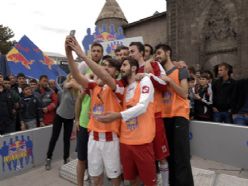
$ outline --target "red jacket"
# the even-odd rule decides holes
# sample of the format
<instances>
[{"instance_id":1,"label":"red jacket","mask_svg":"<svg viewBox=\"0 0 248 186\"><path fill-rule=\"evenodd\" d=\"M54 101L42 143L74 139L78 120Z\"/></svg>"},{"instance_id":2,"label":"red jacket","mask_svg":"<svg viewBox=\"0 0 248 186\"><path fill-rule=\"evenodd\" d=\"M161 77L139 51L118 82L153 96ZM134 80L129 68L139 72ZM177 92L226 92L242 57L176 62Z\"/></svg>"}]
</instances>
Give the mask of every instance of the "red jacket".
<instances>
[{"instance_id":1,"label":"red jacket","mask_svg":"<svg viewBox=\"0 0 248 186\"><path fill-rule=\"evenodd\" d=\"M44 89L45 88L40 88L36 90L34 94L35 94L35 96L39 98L42 104L42 108L47 108L48 110L48 112L46 113L43 112L43 123L46 125L52 124L54 121L55 116L56 114L56 110L58 102L58 99L56 94L52 89L48 88Z\"/></svg>"}]
</instances>

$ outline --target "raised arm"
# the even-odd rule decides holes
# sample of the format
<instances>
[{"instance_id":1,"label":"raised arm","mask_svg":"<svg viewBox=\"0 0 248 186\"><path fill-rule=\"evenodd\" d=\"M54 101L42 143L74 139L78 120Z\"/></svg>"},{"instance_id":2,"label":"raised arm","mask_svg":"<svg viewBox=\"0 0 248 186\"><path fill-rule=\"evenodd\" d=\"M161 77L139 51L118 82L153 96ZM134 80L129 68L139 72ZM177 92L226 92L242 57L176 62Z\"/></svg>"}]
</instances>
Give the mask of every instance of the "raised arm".
<instances>
[{"instance_id":1,"label":"raised arm","mask_svg":"<svg viewBox=\"0 0 248 186\"><path fill-rule=\"evenodd\" d=\"M72 47L71 47L73 44L73 38L69 36L66 38L65 45L65 50L68 61L69 67L72 75L77 82L85 88L88 88L88 84L89 82L87 78L79 72L79 71L75 62L74 61L72 53Z\"/></svg>"}]
</instances>

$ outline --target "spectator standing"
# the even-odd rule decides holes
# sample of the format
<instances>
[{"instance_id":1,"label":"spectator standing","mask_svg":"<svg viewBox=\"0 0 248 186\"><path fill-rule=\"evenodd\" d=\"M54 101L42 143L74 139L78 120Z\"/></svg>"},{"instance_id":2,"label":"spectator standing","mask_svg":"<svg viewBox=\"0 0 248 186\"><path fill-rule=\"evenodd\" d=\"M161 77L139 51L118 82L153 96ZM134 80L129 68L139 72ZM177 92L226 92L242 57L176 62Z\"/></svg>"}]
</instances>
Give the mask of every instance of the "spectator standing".
<instances>
[{"instance_id":1,"label":"spectator standing","mask_svg":"<svg viewBox=\"0 0 248 186\"><path fill-rule=\"evenodd\" d=\"M53 125L52 136L51 136L49 145L47 153L46 166L45 164L46 170L50 170L51 168L51 161L53 152L63 124L64 128L64 163L65 164L69 161L70 143L70 138L73 126L73 122L75 115L75 103L80 87L72 77L71 75L68 75L66 80L64 83L63 89L61 97L60 104L56 111L56 114L55 119Z\"/></svg>"},{"instance_id":2,"label":"spectator standing","mask_svg":"<svg viewBox=\"0 0 248 186\"><path fill-rule=\"evenodd\" d=\"M18 73L17 78L17 86L15 86L12 88L19 96L21 99L23 96L22 87L26 82L26 78L24 74L22 73ZM16 127L16 131L20 131L21 129L21 127L19 115L19 108L17 108L16 111L17 112L16 115L15 121Z\"/></svg>"},{"instance_id":3,"label":"spectator standing","mask_svg":"<svg viewBox=\"0 0 248 186\"><path fill-rule=\"evenodd\" d=\"M194 97L195 101L195 119L198 120L207 121L211 121L212 119L212 89L210 85L209 87L209 75L205 73L202 73L200 76L199 81L199 85L195 91Z\"/></svg>"},{"instance_id":4,"label":"spectator standing","mask_svg":"<svg viewBox=\"0 0 248 186\"><path fill-rule=\"evenodd\" d=\"M233 123L236 124L246 126L248 126L248 79L240 79L242 80L238 80L235 84L234 92L232 102Z\"/></svg>"},{"instance_id":5,"label":"spectator standing","mask_svg":"<svg viewBox=\"0 0 248 186\"><path fill-rule=\"evenodd\" d=\"M8 133L15 132L16 131L15 127L15 123L14 116L16 112L15 109L15 104L14 100L10 91L4 88L3 83L3 77L0 73L0 135Z\"/></svg>"},{"instance_id":6,"label":"spectator standing","mask_svg":"<svg viewBox=\"0 0 248 186\"><path fill-rule=\"evenodd\" d=\"M40 125L41 123L42 125L42 115L41 106L42 106L38 98L34 97L31 87L27 84L24 84L23 87L23 92L24 96L21 98L20 103L20 114L21 130L23 130L35 128L38 126L38 121Z\"/></svg>"},{"instance_id":7,"label":"spectator standing","mask_svg":"<svg viewBox=\"0 0 248 186\"><path fill-rule=\"evenodd\" d=\"M212 83L213 99L213 121L217 122L232 123L231 113L232 101L232 96L234 88L235 81L230 77L231 71L230 66L226 63L222 63L218 65L218 73L219 79L218 79Z\"/></svg>"},{"instance_id":8,"label":"spectator standing","mask_svg":"<svg viewBox=\"0 0 248 186\"><path fill-rule=\"evenodd\" d=\"M55 116L55 114L57 103L58 102L56 93L52 89L48 87L48 77L45 75L41 75L39 79L39 88L34 91L34 95L38 98L42 105L43 119L44 126L45 125L49 125L53 123Z\"/></svg>"}]
</instances>

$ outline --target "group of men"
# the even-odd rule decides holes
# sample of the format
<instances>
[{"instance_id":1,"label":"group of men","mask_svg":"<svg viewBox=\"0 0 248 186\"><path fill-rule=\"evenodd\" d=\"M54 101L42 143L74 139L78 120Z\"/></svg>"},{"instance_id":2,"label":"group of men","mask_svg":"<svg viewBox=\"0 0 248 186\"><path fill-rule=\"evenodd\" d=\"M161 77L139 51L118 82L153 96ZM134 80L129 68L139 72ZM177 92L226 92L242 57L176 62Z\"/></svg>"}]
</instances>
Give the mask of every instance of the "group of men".
<instances>
[{"instance_id":1,"label":"group of men","mask_svg":"<svg viewBox=\"0 0 248 186\"><path fill-rule=\"evenodd\" d=\"M78 179L78 185L83 185L84 170L88 168L89 175L92 177L93 185L103 185L103 174L105 171L106 176L111 179L113 185L120 185L122 172L125 180L129 181L131 185L138 185L142 183L149 186L156 185L156 160L158 163L159 170L162 176L162 185L168 185L175 186L185 185L189 186L193 185L193 180L190 162L189 141L189 112L187 72L186 69L179 69L175 67L171 60L172 51L168 45L162 44L158 45L155 50L155 60L144 61L145 48L143 44L139 42L132 42L129 47L123 47L124 53L119 57L113 58L109 56L102 57L103 53L103 47L98 43L93 43L91 47L91 59L87 57L74 37L68 36L65 42L65 49L70 69L73 76L82 87L81 95L78 98L76 105L76 115L75 119L78 127L77 143L78 157L77 173ZM83 61L79 66L74 62L72 52L74 51Z\"/></svg>"}]
</instances>

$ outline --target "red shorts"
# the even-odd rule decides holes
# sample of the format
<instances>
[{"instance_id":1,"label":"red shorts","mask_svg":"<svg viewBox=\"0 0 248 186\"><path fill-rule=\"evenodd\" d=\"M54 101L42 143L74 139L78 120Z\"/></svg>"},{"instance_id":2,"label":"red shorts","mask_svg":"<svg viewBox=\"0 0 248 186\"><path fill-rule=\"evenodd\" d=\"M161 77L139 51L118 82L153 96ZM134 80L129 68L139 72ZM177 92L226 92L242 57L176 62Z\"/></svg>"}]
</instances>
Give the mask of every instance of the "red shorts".
<instances>
[{"instance_id":1,"label":"red shorts","mask_svg":"<svg viewBox=\"0 0 248 186\"><path fill-rule=\"evenodd\" d=\"M143 183L147 186L151 186L156 185L156 169L155 165L153 148L152 143L145 144L141 145L128 145L120 143L120 150L121 162L123 166L123 169L124 179L129 180L135 180L139 175L139 177Z\"/></svg>"},{"instance_id":2,"label":"red shorts","mask_svg":"<svg viewBox=\"0 0 248 186\"><path fill-rule=\"evenodd\" d=\"M169 148L167 140L165 133L164 122L163 123L163 118L156 118L155 120L156 126L156 130L155 137L153 141L153 147L155 156L155 160L162 160L168 157L170 153L169 152Z\"/></svg>"}]
</instances>

